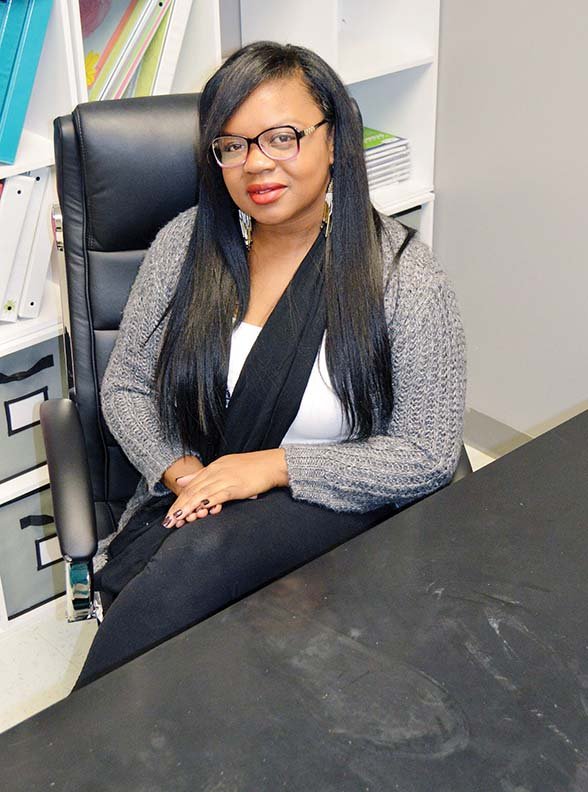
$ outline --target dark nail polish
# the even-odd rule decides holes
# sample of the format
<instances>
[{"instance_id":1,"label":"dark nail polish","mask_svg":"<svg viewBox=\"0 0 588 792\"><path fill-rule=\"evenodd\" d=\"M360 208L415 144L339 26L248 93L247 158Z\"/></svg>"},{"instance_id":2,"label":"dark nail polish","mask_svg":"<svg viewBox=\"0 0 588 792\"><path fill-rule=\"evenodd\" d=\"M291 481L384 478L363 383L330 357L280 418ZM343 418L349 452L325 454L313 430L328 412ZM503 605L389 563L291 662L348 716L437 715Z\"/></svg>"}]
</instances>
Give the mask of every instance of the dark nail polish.
<instances>
[{"instance_id":1,"label":"dark nail polish","mask_svg":"<svg viewBox=\"0 0 588 792\"><path fill-rule=\"evenodd\" d=\"M163 522L162 525L165 527L167 527L171 521L171 517L169 516L167 516Z\"/></svg>"},{"instance_id":2,"label":"dark nail polish","mask_svg":"<svg viewBox=\"0 0 588 792\"><path fill-rule=\"evenodd\" d=\"M210 499L206 499L202 501L202 505L206 506L207 505L208 505L210 501L208 500Z\"/></svg>"},{"instance_id":3,"label":"dark nail polish","mask_svg":"<svg viewBox=\"0 0 588 792\"><path fill-rule=\"evenodd\" d=\"M174 517L178 517L182 514L182 510L180 509L173 513L173 515Z\"/></svg>"}]
</instances>

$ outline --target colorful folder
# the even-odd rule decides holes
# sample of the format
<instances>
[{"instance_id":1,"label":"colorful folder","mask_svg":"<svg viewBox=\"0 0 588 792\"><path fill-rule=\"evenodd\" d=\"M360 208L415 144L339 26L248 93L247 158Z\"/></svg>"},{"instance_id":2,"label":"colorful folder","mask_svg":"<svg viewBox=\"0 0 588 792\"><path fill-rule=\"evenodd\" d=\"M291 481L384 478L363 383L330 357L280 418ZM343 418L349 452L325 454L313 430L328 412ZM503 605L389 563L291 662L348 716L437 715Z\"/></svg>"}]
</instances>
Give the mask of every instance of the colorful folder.
<instances>
[{"instance_id":1,"label":"colorful folder","mask_svg":"<svg viewBox=\"0 0 588 792\"><path fill-rule=\"evenodd\" d=\"M102 26L85 39L84 44L86 52L86 69L88 76L90 101L122 98L134 77L149 46L155 37L171 6L172 0L131 0L126 8L114 7ZM112 33L106 42L101 41L102 35L112 29Z\"/></svg>"}]
</instances>

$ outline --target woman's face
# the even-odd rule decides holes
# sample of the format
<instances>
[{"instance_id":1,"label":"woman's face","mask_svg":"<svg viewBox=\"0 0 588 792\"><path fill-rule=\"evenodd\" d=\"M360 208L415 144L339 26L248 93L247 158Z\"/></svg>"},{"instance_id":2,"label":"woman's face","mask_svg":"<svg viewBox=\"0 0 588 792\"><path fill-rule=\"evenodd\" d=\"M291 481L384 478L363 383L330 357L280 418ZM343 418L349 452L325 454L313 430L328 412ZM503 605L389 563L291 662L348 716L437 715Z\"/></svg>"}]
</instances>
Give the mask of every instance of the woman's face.
<instances>
[{"instance_id":1,"label":"woman's face","mask_svg":"<svg viewBox=\"0 0 588 792\"><path fill-rule=\"evenodd\" d=\"M300 139L300 150L296 158L285 161L277 161L266 156L256 144L250 145L247 161L241 166L221 169L225 184L232 199L239 208L253 217L258 224L304 230L321 224L325 194L330 178L329 167L333 162L333 142L326 123L311 134ZM290 125L301 131L323 120L323 113L312 97L300 77L292 77L262 84L246 99L224 126L221 134L233 134L253 138L266 129L281 125Z\"/></svg>"}]
</instances>

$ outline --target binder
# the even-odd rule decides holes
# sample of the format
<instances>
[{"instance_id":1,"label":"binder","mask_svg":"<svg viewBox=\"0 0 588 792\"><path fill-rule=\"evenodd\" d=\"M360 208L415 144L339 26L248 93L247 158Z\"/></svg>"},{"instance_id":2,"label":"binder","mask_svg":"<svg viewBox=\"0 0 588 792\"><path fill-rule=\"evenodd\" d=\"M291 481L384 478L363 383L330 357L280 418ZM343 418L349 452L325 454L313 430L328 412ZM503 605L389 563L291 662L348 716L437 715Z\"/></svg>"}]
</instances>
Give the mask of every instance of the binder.
<instances>
[{"instance_id":1,"label":"binder","mask_svg":"<svg viewBox=\"0 0 588 792\"><path fill-rule=\"evenodd\" d=\"M5 179L4 187L0 203L0 305L4 304L4 297L10 278L25 218L35 181L33 177L20 174Z\"/></svg>"},{"instance_id":2,"label":"binder","mask_svg":"<svg viewBox=\"0 0 588 792\"><path fill-rule=\"evenodd\" d=\"M0 59L0 109L4 105L18 49L21 34L26 16L26 3L2 2L0 6L0 51L2 55Z\"/></svg>"},{"instance_id":3,"label":"binder","mask_svg":"<svg viewBox=\"0 0 588 792\"><path fill-rule=\"evenodd\" d=\"M5 25L3 29L2 56L0 60L4 60L4 45L12 52L14 48L14 42L18 39L11 66L6 66L4 77L6 88L0 111L0 162L14 164L38 64L52 7L53 0L8 0L1 3ZM6 77L8 69L10 67L10 75ZM19 14L24 10L24 18Z\"/></svg>"},{"instance_id":4,"label":"binder","mask_svg":"<svg viewBox=\"0 0 588 792\"><path fill-rule=\"evenodd\" d=\"M50 208L52 199L49 179L47 178L41 200L41 210L38 216L32 245L18 309L18 318L34 318L39 315L48 272L53 244L53 238L51 225Z\"/></svg>"},{"instance_id":5,"label":"binder","mask_svg":"<svg viewBox=\"0 0 588 792\"><path fill-rule=\"evenodd\" d=\"M122 97L140 63L142 57L157 31L170 5L171 0L136 0L130 6L109 40L103 53L96 65L96 76L89 89L89 100L117 99Z\"/></svg>"},{"instance_id":6,"label":"binder","mask_svg":"<svg viewBox=\"0 0 588 792\"><path fill-rule=\"evenodd\" d=\"M88 26L84 10L80 8L87 87L89 89L95 84L112 51L140 0L125 0L128 4L119 19L121 9L120 2L111 5L98 26ZM104 41L105 35L109 38Z\"/></svg>"},{"instance_id":7,"label":"binder","mask_svg":"<svg viewBox=\"0 0 588 792\"><path fill-rule=\"evenodd\" d=\"M139 96L148 96L153 95L167 37L168 30L174 9L174 4L172 0L172 4L168 9L155 35L147 48L135 75L135 79L131 81L129 88L133 87L131 94L127 88L127 95L138 97Z\"/></svg>"},{"instance_id":8,"label":"binder","mask_svg":"<svg viewBox=\"0 0 588 792\"><path fill-rule=\"evenodd\" d=\"M174 0L169 12L168 20L164 35L165 39L159 55L154 82L150 90L150 95L167 94L171 92L173 80L176 70L179 57L191 10L192 0ZM146 95L138 91L134 95ZM161 26L166 24L165 19ZM144 57L144 62L149 50Z\"/></svg>"},{"instance_id":9,"label":"binder","mask_svg":"<svg viewBox=\"0 0 588 792\"><path fill-rule=\"evenodd\" d=\"M171 4L171 0L156 0L140 30L136 32L132 46L127 50L118 76L115 82L110 84L108 90L109 98L118 99L122 97L133 76L136 72L146 51L157 32Z\"/></svg>"},{"instance_id":10,"label":"binder","mask_svg":"<svg viewBox=\"0 0 588 792\"><path fill-rule=\"evenodd\" d=\"M15 257L15 263L13 267L0 309L0 321L16 322L18 314L18 305L22 292L35 235L38 219L40 214L47 183L49 179L49 168L45 167L25 174L34 179L34 183L18 244Z\"/></svg>"}]
</instances>

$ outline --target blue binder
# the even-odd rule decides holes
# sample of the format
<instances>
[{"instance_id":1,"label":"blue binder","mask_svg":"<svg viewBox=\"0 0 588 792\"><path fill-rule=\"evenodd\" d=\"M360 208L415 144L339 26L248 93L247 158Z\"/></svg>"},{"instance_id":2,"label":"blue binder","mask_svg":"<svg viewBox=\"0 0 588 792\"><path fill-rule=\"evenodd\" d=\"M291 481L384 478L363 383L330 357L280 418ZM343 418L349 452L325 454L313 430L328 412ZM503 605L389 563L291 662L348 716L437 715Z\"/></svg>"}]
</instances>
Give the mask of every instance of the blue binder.
<instances>
[{"instance_id":1,"label":"blue binder","mask_svg":"<svg viewBox=\"0 0 588 792\"><path fill-rule=\"evenodd\" d=\"M26 2L16 3L12 2L0 2L0 113L4 104L12 71L25 18L27 6Z\"/></svg>"},{"instance_id":2,"label":"blue binder","mask_svg":"<svg viewBox=\"0 0 588 792\"><path fill-rule=\"evenodd\" d=\"M10 164L14 163L38 64L52 7L53 0L1 0L0 5L0 162Z\"/></svg>"}]
</instances>

